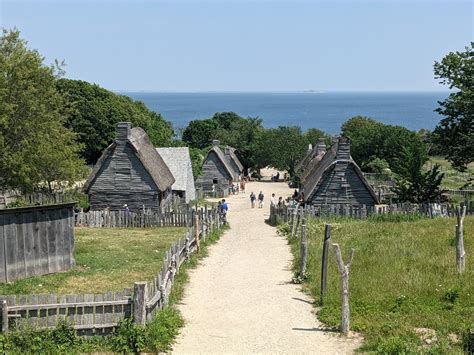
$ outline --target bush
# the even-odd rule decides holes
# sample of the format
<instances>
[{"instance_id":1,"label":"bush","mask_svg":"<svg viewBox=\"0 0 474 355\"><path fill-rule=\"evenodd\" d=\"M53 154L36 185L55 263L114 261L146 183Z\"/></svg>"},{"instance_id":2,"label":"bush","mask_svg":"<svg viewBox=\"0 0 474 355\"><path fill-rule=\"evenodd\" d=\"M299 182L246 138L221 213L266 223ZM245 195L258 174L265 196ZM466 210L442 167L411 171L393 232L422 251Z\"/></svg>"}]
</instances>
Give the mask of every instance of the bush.
<instances>
[{"instance_id":1,"label":"bush","mask_svg":"<svg viewBox=\"0 0 474 355\"><path fill-rule=\"evenodd\" d=\"M138 353L145 350L146 337L145 334L145 328L141 326L135 324L132 319L123 319L119 324L119 326L114 333L112 340L112 349L115 351L125 353Z\"/></svg>"}]
</instances>

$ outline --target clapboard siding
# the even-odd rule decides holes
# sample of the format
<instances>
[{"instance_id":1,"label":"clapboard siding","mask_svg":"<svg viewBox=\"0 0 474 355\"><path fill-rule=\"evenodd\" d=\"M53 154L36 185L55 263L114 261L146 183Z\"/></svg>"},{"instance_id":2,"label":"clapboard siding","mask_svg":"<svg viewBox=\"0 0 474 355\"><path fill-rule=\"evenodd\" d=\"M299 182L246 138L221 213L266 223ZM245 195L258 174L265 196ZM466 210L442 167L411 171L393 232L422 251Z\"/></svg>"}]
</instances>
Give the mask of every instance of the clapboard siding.
<instances>
[{"instance_id":1,"label":"clapboard siding","mask_svg":"<svg viewBox=\"0 0 474 355\"><path fill-rule=\"evenodd\" d=\"M29 277L67 270L75 264L73 253L74 249L74 237L73 233L74 219L73 204L62 204L64 205L40 206L0 210L0 282L8 282Z\"/></svg>"},{"instance_id":2,"label":"clapboard siding","mask_svg":"<svg viewBox=\"0 0 474 355\"><path fill-rule=\"evenodd\" d=\"M348 161L337 162L332 168L325 172L319 184L312 195L307 198L307 203L317 205L344 204L355 206L374 206L376 202L368 191L366 186L356 172L353 164Z\"/></svg>"},{"instance_id":3,"label":"clapboard siding","mask_svg":"<svg viewBox=\"0 0 474 355\"><path fill-rule=\"evenodd\" d=\"M221 161L217 155L214 151L210 151L203 165L202 170L202 174L199 180L203 190L206 191L212 191L213 180L217 178L218 182L216 189L223 190L228 189L229 181L233 180L233 176L228 173Z\"/></svg>"}]
</instances>

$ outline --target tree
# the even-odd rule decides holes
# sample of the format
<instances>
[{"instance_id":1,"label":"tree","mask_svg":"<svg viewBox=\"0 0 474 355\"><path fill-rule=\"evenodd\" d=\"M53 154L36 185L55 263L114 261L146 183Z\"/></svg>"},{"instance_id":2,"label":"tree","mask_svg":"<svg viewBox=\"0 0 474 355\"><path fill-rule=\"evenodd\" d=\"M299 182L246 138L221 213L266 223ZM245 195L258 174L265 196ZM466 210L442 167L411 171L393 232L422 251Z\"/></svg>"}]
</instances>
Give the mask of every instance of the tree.
<instances>
[{"instance_id":1,"label":"tree","mask_svg":"<svg viewBox=\"0 0 474 355\"><path fill-rule=\"evenodd\" d=\"M418 133L399 126L386 125L373 119L366 117L358 116L350 119L342 125L342 133L351 139L351 155L358 164L364 167L369 167L373 165L370 163L376 159L385 160L393 171L397 174L397 162L404 147L411 144L416 144L425 148L426 144Z\"/></svg>"},{"instance_id":2,"label":"tree","mask_svg":"<svg viewBox=\"0 0 474 355\"><path fill-rule=\"evenodd\" d=\"M287 170L291 177L294 175L294 171L297 161L301 159L307 149L307 142L301 128L296 126L280 126L277 128L267 129L260 137L256 148L260 153L258 162L260 166L270 165L279 170Z\"/></svg>"},{"instance_id":3,"label":"tree","mask_svg":"<svg viewBox=\"0 0 474 355\"><path fill-rule=\"evenodd\" d=\"M215 120L209 119L202 120L194 120L189 122L188 126L184 129L182 137L183 141L187 143L189 147L199 149L203 149L211 145L213 139L217 139L217 134L219 125Z\"/></svg>"},{"instance_id":4,"label":"tree","mask_svg":"<svg viewBox=\"0 0 474 355\"><path fill-rule=\"evenodd\" d=\"M170 146L173 135L173 130L171 124L163 119L161 115L149 110L142 102L134 101L129 97L115 94L97 85L78 80L62 79L57 81L57 88L67 98L70 109L70 113L65 125L77 133L79 141L85 145L83 156L88 163L95 163L102 153L104 149L115 140L116 124L121 121L130 121L134 126L143 128L146 132L155 146Z\"/></svg>"},{"instance_id":5,"label":"tree","mask_svg":"<svg viewBox=\"0 0 474 355\"><path fill-rule=\"evenodd\" d=\"M435 110L445 117L440 122L434 131L435 139L437 143L438 147L442 147L443 152L452 163L455 168L461 171L465 170L468 164L474 160L474 42L471 42L470 47L466 47L464 52L452 52L447 55L439 62L435 62L434 67L435 79L441 79L440 83L444 85L448 85L449 89L456 89L445 100L437 102L441 106Z\"/></svg>"},{"instance_id":6,"label":"tree","mask_svg":"<svg viewBox=\"0 0 474 355\"><path fill-rule=\"evenodd\" d=\"M398 172L395 177L396 184L392 190L396 193L398 201L405 202L420 203L437 200L443 192L440 187L444 174L439 171L439 165L436 165L431 169L424 172L423 167L428 159L427 154L426 147L418 144L410 144L402 149L401 153L398 159L396 168Z\"/></svg>"},{"instance_id":7,"label":"tree","mask_svg":"<svg viewBox=\"0 0 474 355\"><path fill-rule=\"evenodd\" d=\"M77 143L75 134L64 126L68 111L65 98L56 88L56 76L61 74L62 70L58 65L49 67L43 64L44 59L38 52L27 48L27 42L21 38L18 30L3 30L0 42L0 188L17 188L25 192L44 186L54 187L52 183L74 182L83 171L84 163L79 157L81 145Z\"/></svg>"}]
</instances>

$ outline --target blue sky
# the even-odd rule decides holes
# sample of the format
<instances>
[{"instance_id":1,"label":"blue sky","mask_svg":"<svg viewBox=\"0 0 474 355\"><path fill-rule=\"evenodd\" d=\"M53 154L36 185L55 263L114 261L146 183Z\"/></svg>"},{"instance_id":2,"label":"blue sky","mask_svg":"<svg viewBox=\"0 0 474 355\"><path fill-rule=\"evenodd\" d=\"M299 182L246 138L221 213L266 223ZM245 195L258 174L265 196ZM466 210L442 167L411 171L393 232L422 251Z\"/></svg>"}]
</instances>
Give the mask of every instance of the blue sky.
<instances>
[{"instance_id":1,"label":"blue sky","mask_svg":"<svg viewBox=\"0 0 474 355\"><path fill-rule=\"evenodd\" d=\"M354 91L425 91L446 90L433 77L432 64L450 51L463 49L473 38L473 2L452 0L448 1L286 1L122 1L14 1L0 0L0 26L7 28L18 27L32 48L38 49L50 64L55 58L66 60L67 77L94 82L110 90L127 91L297 91L301 90Z\"/></svg>"}]
</instances>

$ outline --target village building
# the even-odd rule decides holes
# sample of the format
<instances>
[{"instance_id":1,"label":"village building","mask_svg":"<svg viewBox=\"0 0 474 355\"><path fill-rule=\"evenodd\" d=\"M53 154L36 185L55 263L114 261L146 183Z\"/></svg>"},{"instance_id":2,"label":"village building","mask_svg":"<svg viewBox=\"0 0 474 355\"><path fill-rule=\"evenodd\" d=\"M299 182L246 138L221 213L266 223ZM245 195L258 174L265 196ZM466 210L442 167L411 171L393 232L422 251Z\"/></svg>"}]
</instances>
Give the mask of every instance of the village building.
<instances>
[{"instance_id":1,"label":"village building","mask_svg":"<svg viewBox=\"0 0 474 355\"><path fill-rule=\"evenodd\" d=\"M310 165L306 168L311 168L309 173L305 176L301 191L304 195L305 203L312 205L324 206L331 205L348 205L358 207L364 206L372 207L379 202L376 194L364 176L361 170L352 158L350 154L350 139L346 137L338 137L333 143L329 150L323 155L319 155L319 161L313 162L313 169Z\"/></svg>"},{"instance_id":2,"label":"village building","mask_svg":"<svg viewBox=\"0 0 474 355\"><path fill-rule=\"evenodd\" d=\"M170 170L151 142L145 131L138 127L131 129L131 122L120 122L117 126L117 133L116 140L109 146L105 150L93 169L84 186L84 191L88 194L90 206L92 210L108 209L113 210L127 209L132 211L144 208L158 209L168 203L171 199L171 188L175 180Z\"/></svg>"},{"instance_id":3,"label":"village building","mask_svg":"<svg viewBox=\"0 0 474 355\"><path fill-rule=\"evenodd\" d=\"M242 175L244 171L244 168L242 164L235 153L236 149L232 147L228 146L226 146L225 151L225 156L230 165L234 171L234 175L238 177L237 179L239 179Z\"/></svg>"},{"instance_id":4,"label":"village building","mask_svg":"<svg viewBox=\"0 0 474 355\"><path fill-rule=\"evenodd\" d=\"M156 149L170 170L175 179L175 181L172 187L173 196L183 202L188 203L196 198L196 196L192 164L188 147L161 147Z\"/></svg>"},{"instance_id":5,"label":"village building","mask_svg":"<svg viewBox=\"0 0 474 355\"><path fill-rule=\"evenodd\" d=\"M314 166L317 162L321 160L322 156L326 153L326 149L325 138L320 138L318 144L313 147L310 143L308 149L305 154L303 158L296 164L295 169L296 174L300 177L300 180L303 180L303 176L307 176L309 172Z\"/></svg>"},{"instance_id":6,"label":"village building","mask_svg":"<svg viewBox=\"0 0 474 355\"><path fill-rule=\"evenodd\" d=\"M239 171L237 158L234 153L235 161L232 157L231 149L228 150L228 155L222 152L219 146L221 141L214 139L212 148L209 151L204 160L202 168L202 173L197 182L202 191L207 194L212 194L218 196L226 196L229 192L229 185L240 180L241 171ZM233 167L234 163L237 167Z\"/></svg>"}]
</instances>

